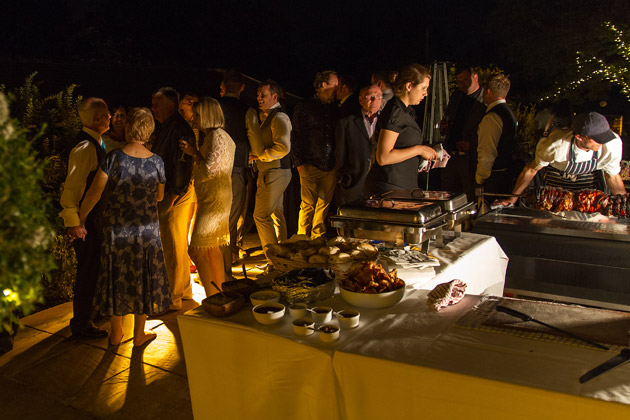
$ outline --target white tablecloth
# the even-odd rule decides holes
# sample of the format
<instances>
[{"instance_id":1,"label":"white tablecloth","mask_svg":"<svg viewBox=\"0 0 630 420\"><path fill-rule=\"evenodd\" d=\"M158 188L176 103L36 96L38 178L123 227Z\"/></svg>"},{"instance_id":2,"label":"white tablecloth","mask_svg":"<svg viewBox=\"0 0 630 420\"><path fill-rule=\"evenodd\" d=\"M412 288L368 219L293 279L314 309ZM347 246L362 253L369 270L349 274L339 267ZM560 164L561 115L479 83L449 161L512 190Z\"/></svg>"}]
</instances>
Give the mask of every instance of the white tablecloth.
<instances>
[{"instance_id":1,"label":"white tablecloth","mask_svg":"<svg viewBox=\"0 0 630 420\"><path fill-rule=\"evenodd\" d=\"M583 385L577 379L589 369L611 357L613 353L566 345L535 341L497 333L462 329L452 324L477 301L478 296L468 296L459 304L435 314L426 306L426 292L436 284L457 277L467 282L471 290L485 290L502 281L492 277L499 273L504 274L507 261L493 239L479 235L464 235L449 247L433 253L445 263L437 270L436 279L418 281L408 286L406 298L394 307L381 310L361 310L361 326L352 330L342 330L340 340L334 343L321 343L316 334L302 338L293 336L288 315L280 323L269 326L258 325L247 308L226 319L213 318L199 308L179 317L194 415L196 419L333 419L495 418L573 418L626 418L630 415L630 406L606 401L630 402L630 365L621 367ZM324 303L338 310L350 307L336 295ZM485 248L494 252L477 253ZM468 246L462 244L477 239Z\"/></svg>"}]
</instances>

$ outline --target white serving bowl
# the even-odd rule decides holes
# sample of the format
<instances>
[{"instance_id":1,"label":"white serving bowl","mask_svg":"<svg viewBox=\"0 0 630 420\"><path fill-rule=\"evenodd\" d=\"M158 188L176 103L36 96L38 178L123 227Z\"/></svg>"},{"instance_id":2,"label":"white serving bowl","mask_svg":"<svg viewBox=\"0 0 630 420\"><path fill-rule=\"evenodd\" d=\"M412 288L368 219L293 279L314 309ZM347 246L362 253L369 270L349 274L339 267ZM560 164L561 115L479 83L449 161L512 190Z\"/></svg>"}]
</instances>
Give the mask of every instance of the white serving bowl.
<instances>
[{"instance_id":1,"label":"white serving bowl","mask_svg":"<svg viewBox=\"0 0 630 420\"><path fill-rule=\"evenodd\" d=\"M360 312L353 310L343 310L336 313L337 319L341 327L349 329L358 327L360 322Z\"/></svg>"},{"instance_id":2,"label":"white serving bowl","mask_svg":"<svg viewBox=\"0 0 630 420\"><path fill-rule=\"evenodd\" d=\"M311 314L311 318L317 323L324 323L328 322L332 319L332 315L333 309L330 307L323 306L319 307L314 307L310 309Z\"/></svg>"},{"instance_id":3,"label":"white serving bowl","mask_svg":"<svg viewBox=\"0 0 630 420\"><path fill-rule=\"evenodd\" d=\"M276 323L281 320L285 313L285 306L279 303L271 303L267 302L253 307L252 311L255 319L260 323L267 325Z\"/></svg>"},{"instance_id":4,"label":"white serving bowl","mask_svg":"<svg viewBox=\"0 0 630 420\"><path fill-rule=\"evenodd\" d=\"M308 336L314 334L314 327L315 323L309 318L297 318L292 323L292 328L294 333L299 336Z\"/></svg>"},{"instance_id":5,"label":"white serving bowl","mask_svg":"<svg viewBox=\"0 0 630 420\"><path fill-rule=\"evenodd\" d=\"M306 317L307 313L307 305L304 303L296 303L289 306L289 313L291 317L291 318L295 319L302 318Z\"/></svg>"},{"instance_id":6,"label":"white serving bowl","mask_svg":"<svg viewBox=\"0 0 630 420\"><path fill-rule=\"evenodd\" d=\"M318 334L321 341L326 342L332 342L336 341L339 337L340 333L340 329L337 325L331 324L324 324L318 328Z\"/></svg>"},{"instance_id":7,"label":"white serving bowl","mask_svg":"<svg viewBox=\"0 0 630 420\"><path fill-rule=\"evenodd\" d=\"M280 298L280 293L276 291L272 290L262 290L252 293L250 296L250 300L253 306L256 306L265 303L278 303Z\"/></svg>"},{"instance_id":8,"label":"white serving bowl","mask_svg":"<svg viewBox=\"0 0 630 420\"><path fill-rule=\"evenodd\" d=\"M348 303L353 306L362 308L373 309L379 309L392 306L399 302L404 297L405 291L405 287L404 284L401 288L390 292L378 293L363 293L353 292L340 287L339 289L341 297Z\"/></svg>"}]
</instances>

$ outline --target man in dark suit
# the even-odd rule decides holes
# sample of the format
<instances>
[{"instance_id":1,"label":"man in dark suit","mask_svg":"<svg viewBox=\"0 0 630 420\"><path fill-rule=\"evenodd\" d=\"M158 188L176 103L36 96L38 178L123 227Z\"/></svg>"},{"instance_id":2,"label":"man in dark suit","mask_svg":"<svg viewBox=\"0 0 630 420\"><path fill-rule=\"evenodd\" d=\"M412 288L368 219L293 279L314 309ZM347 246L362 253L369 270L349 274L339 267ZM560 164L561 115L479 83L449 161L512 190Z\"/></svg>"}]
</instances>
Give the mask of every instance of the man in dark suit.
<instances>
[{"instance_id":1,"label":"man in dark suit","mask_svg":"<svg viewBox=\"0 0 630 420\"><path fill-rule=\"evenodd\" d=\"M77 259L77 269L74 287L73 310L73 317L70 322L73 337L92 339L107 337L107 332L94 326L92 321L94 314L93 301L100 269L101 229L101 208L97 205L87 218L85 225L80 225L79 210L81 202L105 156L105 144L101 136L109 129L110 115L105 100L98 98L86 98L77 108L83 128L79 133L69 154L68 171L60 201L63 209L60 213L74 247Z\"/></svg>"},{"instance_id":2,"label":"man in dark suit","mask_svg":"<svg viewBox=\"0 0 630 420\"><path fill-rule=\"evenodd\" d=\"M359 97L360 112L351 114L339 120L336 128L335 137L336 144L335 149L336 172L338 181L336 199L338 206L364 197L364 183L372 163L378 134L376 129L376 125L383 97L381 89L375 84L361 89Z\"/></svg>"},{"instance_id":3,"label":"man in dark suit","mask_svg":"<svg viewBox=\"0 0 630 420\"><path fill-rule=\"evenodd\" d=\"M339 112L338 117L342 118L351 114L359 112L359 105L356 92L357 82L353 76L346 74L339 76L339 83L335 94L339 105Z\"/></svg>"}]
</instances>

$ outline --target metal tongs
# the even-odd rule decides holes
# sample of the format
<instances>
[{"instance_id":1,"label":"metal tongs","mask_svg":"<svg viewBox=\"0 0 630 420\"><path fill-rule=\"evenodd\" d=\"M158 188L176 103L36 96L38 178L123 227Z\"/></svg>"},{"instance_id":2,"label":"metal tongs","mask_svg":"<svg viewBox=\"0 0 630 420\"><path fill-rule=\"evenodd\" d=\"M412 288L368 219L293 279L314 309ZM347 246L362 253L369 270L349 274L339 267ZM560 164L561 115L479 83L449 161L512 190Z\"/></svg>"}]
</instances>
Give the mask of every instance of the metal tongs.
<instances>
[{"instance_id":1,"label":"metal tongs","mask_svg":"<svg viewBox=\"0 0 630 420\"><path fill-rule=\"evenodd\" d=\"M609 348L607 347L564 330L541 321L535 319L529 315L521 312L498 304L495 308L498 312L502 312L507 314L518 318L526 322L534 322L553 330L588 344L596 348L603 350L609 350Z\"/></svg>"}]
</instances>

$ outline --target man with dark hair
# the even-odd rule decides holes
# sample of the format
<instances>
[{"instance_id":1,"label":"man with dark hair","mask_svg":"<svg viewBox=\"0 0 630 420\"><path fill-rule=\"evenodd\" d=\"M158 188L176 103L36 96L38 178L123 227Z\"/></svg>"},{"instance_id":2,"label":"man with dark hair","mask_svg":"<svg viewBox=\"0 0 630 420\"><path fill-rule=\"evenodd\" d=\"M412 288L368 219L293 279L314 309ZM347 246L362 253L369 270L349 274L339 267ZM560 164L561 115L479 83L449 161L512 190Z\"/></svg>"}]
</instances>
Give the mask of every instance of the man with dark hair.
<instances>
[{"instance_id":1,"label":"man with dark hair","mask_svg":"<svg viewBox=\"0 0 630 420\"><path fill-rule=\"evenodd\" d=\"M476 163L477 131L479 124L485 113L486 108L483 102L483 91L479 84L477 71L471 66L459 64L455 68L455 77L458 89L451 96L445 113L446 133L445 148L451 157L447 165L440 173L441 189L452 192L465 192L470 201L474 200L474 176Z\"/></svg>"},{"instance_id":2,"label":"man with dark hair","mask_svg":"<svg viewBox=\"0 0 630 420\"><path fill-rule=\"evenodd\" d=\"M199 96L195 93L188 90L180 100L179 103L178 111L183 118L188 122L188 124L192 126L193 108L194 104L199 101Z\"/></svg>"},{"instance_id":3,"label":"man with dark hair","mask_svg":"<svg viewBox=\"0 0 630 420\"><path fill-rule=\"evenodd\" d=\"M230 240L230 252L224 255L227 280L231 280L231 263L239 258L239 250L242 246L244 221L247 208L248 170L248 158L253 142L260 142L260 129L256 110L243 102L240 97L245 87L244 78L241 72L234 70L227 70L224 75L220 88L221 96L218 100L225 118L225 130L233 140L236 146L232 176L232 189L233 197L229 220Z\"/></svg>"},{"instance_id":4,"label":"man with dark hair","mask_svg":"<svg viewBox=\"0 0 630 420\"><path fill-rule=\"evenodd\" d=\"M63 219L76 253L77 261L77 268L74 287L73 310L73 317L70 322L70 328L74 337L91 339L107 337L107 332L94 326L93 322L94 312L93 302L100 268L100 256L102 233L101 227L102 208L97 204L86 220L85 225L81 225L79 215L80 205L95 176L106 154L105 145L101 135L109 129L110 114L105 101L99 98L88 98L79 103L78 112L83 128L79 133L70 152L68 164L68 170L60 203L63 209L59 214Z\"/></svg>"},{"instance_id":5,"label":"man with dark hair","mask_svg":"<svg viewBox=\"0 0 630 420\"><path fill-rule=\"evenodd\" d=\"M335 136L336 140L335 154L336 160L336 174L338 181L336 200L337 206L365 197L365 180L373 162L378 134L376 127L382 99L382 90L375 84L361 89L358 98L359 108L357 112L340 119L337 124Z\"/></svg>"},{"instance_id":6,"label":"man with dark hair","mask_svg":"<svg viewBox=\"0 0 630 420\"><path fill-rule=\"evenodd\" d=\"M317 73L314 80L315 96L296 105L292 121L293 129L291 135L291 154L300 176L301 192L301 201L298 224L298 234L310 235L312 239L326 234L326 217L330 203L333 197L336 180L334 170L335 163L334 152L335 143L334 136L335 128L338 116L338 107L333 103L338 82L337 74L333 71L328 70Z\"/></svg>"},{"instance_id":7,"label":"man with dark hair","mask_svg":"<svg viewBox=\"0 0 630 420\"><path fill-rule=\"evenodd\" d=\"M194 192L191 184L192 168L192 160L190 156L182 153L179 146L179 142L182 138L193 142L195 132L178 112L179 100L179 94L174 88L164 87L153 93L151 110L155 119L158 123L153 134L154 142L151 150L161 157L164 162L166 178L164 199L158 203L160 231L168 280L171 290L172 301L171 310L178 310L182 308L182 299L192 299L192 290L190 282L190 259L188 253L188 224L191 206L194 200Z\"/></svg>"},{"instance_id":8,"label":"man with dark hair","mask_svg":"<svg viewBox=\"0 0 630 420\"><path fill-rule=\"evenodd\" d=\"M397 72L393 71L378 71L373 73L371 77L371 84L376 85L381 89L383 98L382 100L381 111L386 104L394 95L393 91L392 86L393 81L397 75Z\"/></svg>"},{"instance_id":9,"label":"man with dark hair","mask_svg":"<svg viewBox=\"0 0 630 420\"><path fill-rule=\"evenodd\" d=\"M339 118L342 118L348 115L357 113L361 110L355 92L357 83L355 78L351 75L345 74L338 77L339 83L336 92L336 97L339 104Z\"/></svg>"},{"instance_id":10,"label":"man with dark hair","mask_svg":"<svg viewBox=\"0 0 630 420\"><path fill-rule=\"evenodd\" d=\"M506 102L506 97L510 88L510 81L507 76L499 74L490 78L483 87L483 98L487 108L486 113L479 125L478 130L477 165L475 179L477 185L483 185L485 191L506 194L511 193L514 164L512 156L516 140L516 131L517 127L516 118Z\"/></svg>"},{"instance_id":11,"label":"man with dark hair","mask_svg":"<svg viewBox=\"0 0 630 420\"><path fill-rule=\"evenodd\" d=\"M258 89L257 99L261 113L261 122L260 126L261 134L260 141L253 141L250 159L255 161L258 170L257 187L255 202L254 219L263 249L268 245L287 239L287 228L283 205L283 195L291 179L290 144L292 126L290 119L281 106L279 101L282 96L282 89L277 82L268 79L262 82Z\"/></svg>"}]
</instances>

